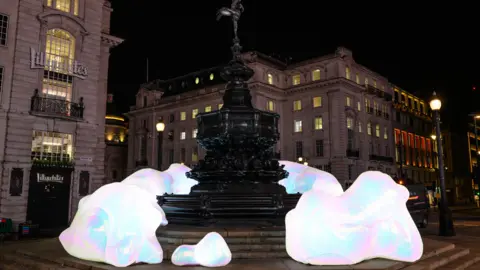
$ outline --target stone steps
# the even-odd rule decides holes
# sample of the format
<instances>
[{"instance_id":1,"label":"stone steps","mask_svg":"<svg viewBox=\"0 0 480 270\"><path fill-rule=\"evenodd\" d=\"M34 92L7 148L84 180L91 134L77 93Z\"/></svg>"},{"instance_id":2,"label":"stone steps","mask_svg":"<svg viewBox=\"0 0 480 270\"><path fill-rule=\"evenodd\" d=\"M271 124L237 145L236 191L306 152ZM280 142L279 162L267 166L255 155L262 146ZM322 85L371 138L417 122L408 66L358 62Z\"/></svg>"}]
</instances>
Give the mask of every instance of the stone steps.
<instances>
[{"instance_id":1,"label":"stone steps","mask_svg":"<svg viewBox=\"0 0 480 270\"><path fill-rule=\"evenodd\" d=\"M214 231L222 235L227 243L232 253L232 259L253 259L276 258L288 258L285 247L285 233L284 228L280 227L266 230L251 228L237 228L233 229L219 228L197 228L193 229L186 227L167 226L166 228L157 231L157 237L164 251L164 258L169 259L177 247L184 244L193 245L197 244L207 233Z\"/></svg>"},{"instance_id":2,"label":"stone steps","mask_svg":"<svg viewBox=\"0 0 480 270\"><path fill-rule=\"evenodd\" d=\"M449 269L447 270L453 269L462 270L466 268L463 264L470 254L470 250L463 248L457 248L456 248L443 252L437 254L428 258L423 259L416 263L405 267L400 269L407 270L422 270ZM455 268L449 268L453 266Z\"/></svg>"},{"instance_id":3,"label":"stone steps","mask_svg":"<svg viewBox=\"0 0 480 270\"><path fill-rule=\"evenodd\" d=\"M437 269L440 270L463 270L465 269L470 270L476 269L476 270L480 269L480 264L479 266L480 260L480 255L478 254L473 254L471 253L451 262Z\"/></svg>"}]
</instances>

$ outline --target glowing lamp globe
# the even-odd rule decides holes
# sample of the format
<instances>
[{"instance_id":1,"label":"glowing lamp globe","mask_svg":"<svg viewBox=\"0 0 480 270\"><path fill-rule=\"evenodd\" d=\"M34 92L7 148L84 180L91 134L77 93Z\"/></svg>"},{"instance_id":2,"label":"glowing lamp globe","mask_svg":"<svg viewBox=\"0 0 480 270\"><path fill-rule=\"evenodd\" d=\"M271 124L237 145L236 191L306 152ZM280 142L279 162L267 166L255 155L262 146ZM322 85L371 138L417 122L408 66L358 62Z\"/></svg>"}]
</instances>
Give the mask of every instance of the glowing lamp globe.
<instances>
[{"instance_id":1,"label":"glowing lamp globe","mask_svg":"<svg viewBox=\"0 0 480 270\"><path fill-rule=\"evenodd\" d=\"M432 140L436 140L436 135L432 134L431 137Z\"/></svg>"},{"instance_id":2,"label":"glowing lamp globe","mask_svg":"<svg viewBox=\"0 0 480 270\"><path fill-rule=\"evenodd\" d=\"M160 122L156 124L156 128L157 132L163 132L165 128L165 124L162 122Z\"/></svg>"},{"instance_id":3,"label":"glowing lamp globe","mask_svg":"<svg viewBox=\"0 0 480 270\"><path fill-rule=\"evenodd\" d=\"M441 100L436 97L436 93L434 91L434 97L430 102L430 106L433 111L437 111L440 110L440 109L442 105Z\"/></svg>"}]
</instances>

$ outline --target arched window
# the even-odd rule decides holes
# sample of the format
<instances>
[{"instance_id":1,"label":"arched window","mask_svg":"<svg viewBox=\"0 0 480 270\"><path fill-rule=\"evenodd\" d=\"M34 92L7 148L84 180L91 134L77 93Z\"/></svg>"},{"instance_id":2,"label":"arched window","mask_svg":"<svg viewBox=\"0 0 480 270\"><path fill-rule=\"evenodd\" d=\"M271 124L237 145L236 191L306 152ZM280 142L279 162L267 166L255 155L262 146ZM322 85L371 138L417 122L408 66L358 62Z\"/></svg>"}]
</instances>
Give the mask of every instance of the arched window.
<instances>
[{"instance_id":1,"label":"arched window","mask_svg":"<svg viewBox=\"0 0 480 270\"><path fill-rule=\"evenodd\" d=\"M75 39L71 34L64 30L60 29L51 29L47 31L45 51L46 61L42 92L45 97L49 98L58 99L71 100L73 78L71 75L71 70L75 55Z\"/></svg>"},{"instance_id":2,"label":"arched window","mask_svg":"<svg viewBox=\"0 0 480 270\"><path fill-rule=\"evenodd\" d=\"M376 137L380 137L380 125L378 124L376 124L376 129L375 133Z\"/></svg>"},{"instance_id":3,"label":"arched window","mask_svg":"<svg viewBox=\"0 0 480 270\"><path fill-rule=\"evenodd\" d=\"M371 122L368 122L367 125L367 131L368 135L372 135L372 127Z\"/></svg>"},{"instance_id":4,"label":"arched window","mask_svg":"<svg viewBox=\"0 0 480 270\"><path fill-rule=\"evenodd\" d=\"M57 9L61 11L71 13L75 15L76 16L78 16L79 12L79 0L47 0L47 6Z\"/></svg>"}]
</instances>

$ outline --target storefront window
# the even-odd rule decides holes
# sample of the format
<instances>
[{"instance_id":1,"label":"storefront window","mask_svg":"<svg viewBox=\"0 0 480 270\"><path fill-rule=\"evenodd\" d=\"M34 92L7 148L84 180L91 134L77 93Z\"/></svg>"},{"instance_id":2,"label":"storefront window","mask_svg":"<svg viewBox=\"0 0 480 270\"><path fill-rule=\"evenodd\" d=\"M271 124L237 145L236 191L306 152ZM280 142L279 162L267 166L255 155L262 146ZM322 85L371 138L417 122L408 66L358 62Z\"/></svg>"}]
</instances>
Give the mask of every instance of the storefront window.
<instances>
[{"instance_id":1,"label":"storefront window","mask_svg":"<svg viewBox=\"0 0 480 270\"><path fill-rule=\"evenodd\" d=\"M43 131L33 131L32 142L32 159L37 159L53 161L71 161L73 158L73 142L71 134Z\"/></svg>"}]
</instances>

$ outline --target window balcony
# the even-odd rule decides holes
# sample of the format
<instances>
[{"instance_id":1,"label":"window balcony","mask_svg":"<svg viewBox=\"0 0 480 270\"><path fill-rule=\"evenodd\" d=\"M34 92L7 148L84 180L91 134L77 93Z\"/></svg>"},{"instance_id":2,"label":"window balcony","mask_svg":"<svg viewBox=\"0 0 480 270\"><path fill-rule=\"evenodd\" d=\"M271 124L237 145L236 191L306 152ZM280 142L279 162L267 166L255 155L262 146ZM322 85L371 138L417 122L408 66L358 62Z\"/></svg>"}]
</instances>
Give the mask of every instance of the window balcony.
<instances>
[{"instance_id":1,"label":"window balcony","mask_svg":"<svg viewBox=\"0 0 480 270\"><path fill-rule=\"evenodd\" d=\"M428 121L432 121L432 117L428 114L424 113L419 110L410 107L404 102L398 101L394 101L394 108L395 110L410 114L415 116L421 119Z\"/></svg>"},{"instance_id":2,"label":"window balcony","mask_svg":"<svg viewBox=\"0 0 480 270\"><path fill-rule=\"evenodd\" d=\"M360 155L359 150L360 149L347 149L346 154L347 157L358 158L359 158Z\"/></svg>"},{"instance_id":3,"label":"window balcony","mask_svg":"<svg viewBox=\"0 0 480 270\"><path fill-rule=\"evenodd\" d=\"M31 113L35 115L42 116L63 118L68 119L75 120L79 120L83 119L84 105L83 101L83 97L81 97L79 103L71 102L67 100L47 98L43 97L38 94L38 89L36 89L34 94L31 99Z\"/></svg>"},{"instance_id":4,"label":"window balcony","mask_svg":"<svg viewBox=\"0 0 480 270\"><path fill-rule=\"evenodd\" d=\"M370 155L369 158L370 160L377 161L393 163L393 157L386 156L374 155Z\"/></svg>"},{"instance_id":5,"label":"window balcony","mask_svg":"<svg viewBox=\"0 0 480 270\"><path fill-rule=\"evenodd\" d=\"M373 114L373 107L367 106L366 108L366 112L369 114Z\"/></svg>"}]
</instances>

